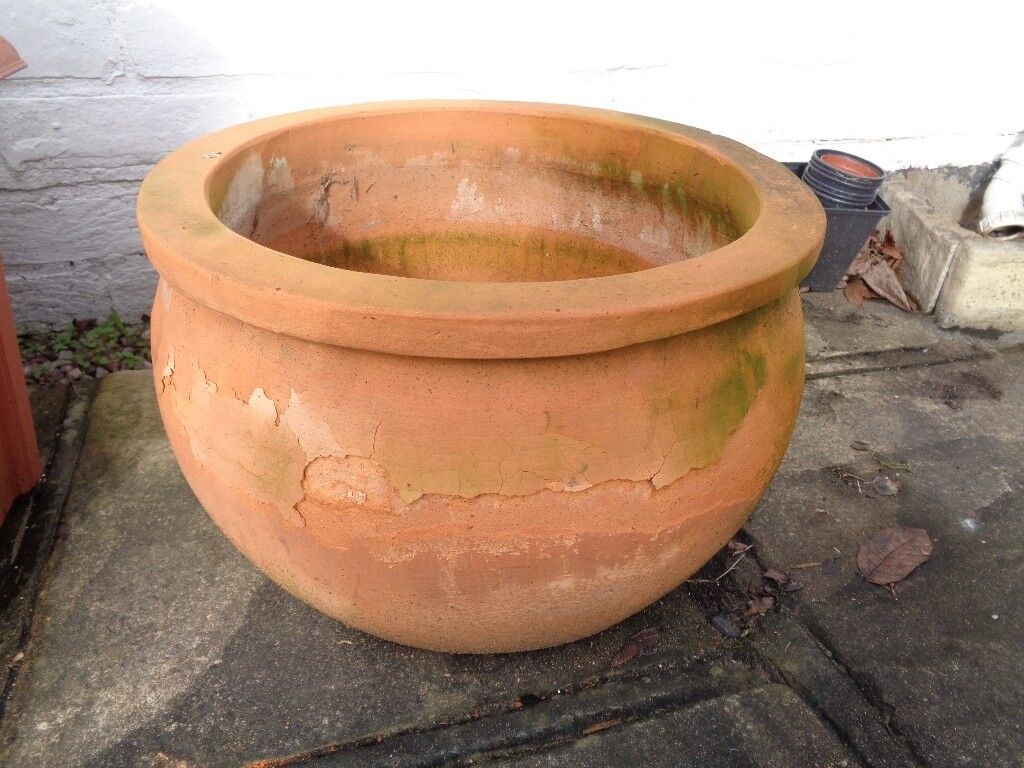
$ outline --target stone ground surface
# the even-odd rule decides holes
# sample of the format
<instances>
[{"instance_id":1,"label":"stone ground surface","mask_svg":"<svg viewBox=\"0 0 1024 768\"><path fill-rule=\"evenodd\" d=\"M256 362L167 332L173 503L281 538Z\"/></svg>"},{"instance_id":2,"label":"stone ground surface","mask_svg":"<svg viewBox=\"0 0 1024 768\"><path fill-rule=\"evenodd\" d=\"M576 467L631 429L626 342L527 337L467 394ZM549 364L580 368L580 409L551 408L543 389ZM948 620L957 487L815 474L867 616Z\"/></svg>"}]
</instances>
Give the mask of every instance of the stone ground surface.
<instances>
[{"instance_id":1,"label":"stone ground surface","mask_svg":"<svg viewBox=\"0 0 1024 768\"><path fill-rule=\"evenodd\" d=\"M745 553L723 552L690 582L646 610L599 635L561 648L518 655L452 656L403 648L348 629L296 601L255 571L222 537L195 501L174 463L157 416L148 372L111 374L98 388L38 388L34 394L40 436L50 461L45 482L12 513L0 534L0 655L2 764L15 768L151 766L427 766L489 764L503 767L580 766L1016 766L1024 764L1024 557L1024 429L1024 351L1007 339L971 337L938 330L929 319L872 303L857 311L837 295L808 296L808 379L803 409L785 464L740 538L754 546ZM924 527L934 541L933 557L890 591L865 582L855 572L856 551L867 534L891 524ZM773 565L801 583L739 637L725 637L709 619L764 591L763 570ZM613 667L612 662L635 633L653 628L659 638L655 650ZM886 498L865 493L878 474L891 478L899 492Z\"/></svg>"}]
</instances>

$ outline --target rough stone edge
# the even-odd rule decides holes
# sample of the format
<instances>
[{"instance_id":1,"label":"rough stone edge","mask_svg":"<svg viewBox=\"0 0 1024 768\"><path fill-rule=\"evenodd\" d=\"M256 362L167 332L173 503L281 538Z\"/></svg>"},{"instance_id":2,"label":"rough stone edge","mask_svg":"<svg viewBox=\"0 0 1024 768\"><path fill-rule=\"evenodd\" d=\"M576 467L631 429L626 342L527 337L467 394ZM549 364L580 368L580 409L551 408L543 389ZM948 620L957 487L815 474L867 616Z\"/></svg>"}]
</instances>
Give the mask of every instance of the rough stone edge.
<instances>
[{"instance_id":1,"label":"rough stone edge","mask_svg":"<svg viewBox=\"0 0 1024 768\"><path fill-rule=\"evenodd\" d=\"M52 457L44 470L44 476L28 501L26 532L14 567L18 567L22 575L20 581L16 583L0 616L0 632L16 636L16 647L23 650L32 643L36 620L36 611L41 594L53 572L58 553L56 552L64 518L64 511L87 430L89 411L97 388L94 382L85 382L70 390ZM16 702L18 680L26 670L29 653L17 663L7 666L0 674L0 758L9 745L12 737L9 713Z\"/></svg>"}]
</instances>

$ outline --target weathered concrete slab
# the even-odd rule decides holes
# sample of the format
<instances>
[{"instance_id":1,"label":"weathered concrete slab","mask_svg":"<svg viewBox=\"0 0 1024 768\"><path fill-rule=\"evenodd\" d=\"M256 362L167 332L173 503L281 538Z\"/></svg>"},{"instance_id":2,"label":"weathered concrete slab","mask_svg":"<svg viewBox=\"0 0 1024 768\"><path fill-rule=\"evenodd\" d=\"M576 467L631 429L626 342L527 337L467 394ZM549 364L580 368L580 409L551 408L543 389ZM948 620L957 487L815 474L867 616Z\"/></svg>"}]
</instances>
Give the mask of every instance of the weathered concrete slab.
<instances>
[{"instance_id":1,"label":"weathered concrete slab","mask_svg":"<svg viewBox=\"0 0 1024 768\"><path fill-rule=\"evenodd\" d=\"M31 495L25 495L16 501L0 527L0 659L7 661L0 668L0 713L2 713L4 695L16 673L19 663L14 661L23 638L23 631L32 606L24 604L28 601L20 592L29 575L23 572L28 565L25 561L26 547L31 548L31 541L27 540L32 517ZM32 388L30 393L34 422L39 448L44 464L49 464L57 444L57 438L67 402L67 388L59 385Z\"/></svg>"},{"instance_id":2,"label":"weathered concrete slab","mask_svg":"<svg viewBox=\"0 0 1024 768\"><path fill-rule=\"evenodd\" d=\"M485 714L518 710L527 702L650 669L670 670L706 657L725 658L703 612L681 591L606 633L556 650L508 656L458 657L406 649L353 631L301 604L257 573L217 531L188 490L171 455L156 412L148 371L108 376L97 397L67 512L67 529L57 570L38 609L25 685L12 702L6 727L13 740L5 764L12 766L164 766L164 757L186 760L189 765L228 765L328 748ZM662 639L657 653L610 671L611 660L635 632L657 624Z\"/></svg>"},{"instance_id":3,"label":"weathered concrete slab","mask_svg":"<svg viewBox=\"0 0 1024 768\"><path fill-rule=\"evenodd\" d=\"M763 560L794 573L805 586L799 595L801 619L890 720L891 729L903 736L918 759L930 766L1017 764L1024 753L1024 674L1024 583L1021 566L1024 561L1024 434L1018 417L1024 410L1024 353L1019 350L986 359L812 380L808 385L801 420L783 467L748 527ZM931 559L890 591L863 581L854 570L859 544L875 529L894 525L926 527L936 545ZM900 486L896 496L871 498L870 482L883 473ZM867 442L871 451L853 449L853 440Z\"/></svg>"},{"instance_id":4,"label":"weathered concrete slab","mask_svg":"<svg viewBox=\"0 0 1024 768\"><path fill-rule=\"evenodd\" d=\"M378 742L364 740L301 756L298 762L305 768L413 768L444 765L472 765L512 754L519 754L574 740L639 719L648 719L722 695L724 691L740 691L767 681L740 662L697 662L672 669L663 664L649 665L643 670L556 693L518 708L435 727L413 729ZM667 755L674 750L670 741L661 745Z\"/></svg>"},{"instance_id":5,"label":"weathered concrete slab","mask_svg":"<svg viewBox=\"0 0 1024 768\"><path fill-rule=\"evenodd\" d=\"M766 616L761 623L754 642L757 649L786 682L840 733L863 762L875 768L915 768L919 765L906 743L891 733L886 726L887 715L874 707L858 687L855 679L830 654L786 608Z\"/></svg>"},{"instance_id":6,"label":"weathered concrete slab","mask_svg":"<svg viewBox=\"0 0 1024 768\"><path fill-rule=\"evenodd\" d=\"M937 328L930 317L920 314L909 314L883 301L869 301L859 308L849 303L841 291L804 293L803 300L808 361L825 360L842 356L874 354L896 350L930 348L951 337Z\"/></svg>"},{"instance_id":7,"label":"weathered concrete slab","mask_svg":"<svg viewBox=\"0 0 1024 768\"><path fill-rule=\"evenodd\" d=\"M793 768L805 766L820 768L851 768L860 764L790 689L780 686L768 686L700 703L664 716L598 732L554 749L500 761L496 765L511 768L543 768L561 766L584 768L611 766L657 768Z\"/></svg>"},{"instance_id":8,"label":"weathered concrete slab","mask_svg":"<svg viewBox=\"0 0 1024 768\"><path fill-rule=\"evenodd\" d=\"M0 659L4 665L0 669L0 718L4 713L14 691L25 659L22 649L27 639L39 593L46 577L48 560L53 548L83 437L87 412L92 393L92 385L68 388L58 385L33 388L31 398L39 447L44 463L43 475L35 489L19 499L0 527Z\"/></svg>"}]
</instances>

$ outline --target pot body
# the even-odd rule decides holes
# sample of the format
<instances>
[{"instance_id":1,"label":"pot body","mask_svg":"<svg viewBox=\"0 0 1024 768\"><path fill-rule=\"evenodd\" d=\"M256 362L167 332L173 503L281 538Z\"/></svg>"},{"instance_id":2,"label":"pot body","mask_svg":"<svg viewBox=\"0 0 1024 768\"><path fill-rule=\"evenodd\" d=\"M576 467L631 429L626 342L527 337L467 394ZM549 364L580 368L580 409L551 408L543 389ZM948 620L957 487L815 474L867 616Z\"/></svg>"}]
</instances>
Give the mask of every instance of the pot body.
<instances>
[{"instance_id":1,"label":"pot body","mask_svg":"<svg viewBox=\"0 0 1024 768\"><path fill-rule=\"evenodd\" d=\"M198 303L162 279L153 310L154 371L160 409L179 464L201 503L232 542L269 576L304 601L350 625L400 643L453 652L519 651L565 643L608 627L662 596L698 569L742 526L783 458L796 417L803 387L804 342L799 294L795 288L755 310L698 330L591 354L523 359L467 359L407 356L324 344L257 327Z\"/></svg>"}]
</instances>

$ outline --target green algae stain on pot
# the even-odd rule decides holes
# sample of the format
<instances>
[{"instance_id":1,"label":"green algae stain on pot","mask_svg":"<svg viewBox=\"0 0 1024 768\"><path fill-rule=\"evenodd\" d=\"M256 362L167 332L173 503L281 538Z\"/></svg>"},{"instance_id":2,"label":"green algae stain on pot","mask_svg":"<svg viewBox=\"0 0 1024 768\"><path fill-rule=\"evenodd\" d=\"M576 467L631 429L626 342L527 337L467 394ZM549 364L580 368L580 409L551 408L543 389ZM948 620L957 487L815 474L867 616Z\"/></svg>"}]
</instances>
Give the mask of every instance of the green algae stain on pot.
<instances>
[{"instance_id":1,"label":"green algae stain on pot","mask_svg":"<svg viewBox=\"0 0 1024 768\"><path fill-rule=\"evenodd\" d=\"M551 281L621 274L649 268L653 265L635 253L587 238L547 232L543 236L506 231L500 228L478 228L474 231L451 231L390 236L346 241L322 256L314 252L303 257L333 267L369 273L438 280L473 281Z\"/></svg>"},{"instance_id":2,"label":"green algae stain on pot","mask_svg":"<svg viewBox=\"0 0 1024 768\"><path fill-rule=\"evenodd\" d=\"M663 487L692 470L709 466L718 460L729 438L739 427L767 380L767 362L763 352L742 348L737 353L733 362L706 392L696 395L688 391L658 390L651 399L652 420L655 425L668 423L672 442L666 454L661 468L651 479L656 487Z\"/></svg>"},{"instance_id":3,"label":"green algae stain on pot","mask_svg":"<svg viewBox=\"0 0 1024 768\"><path fill-rule=\"evenodd\" d=\"M712 391L708 403L708 418L706 436L709 440L708 447L716 456L725 441L740 424L767 378L765 356L760 353L741 349L736 363L717 384Z\"/></svg>"}]
</instances>

